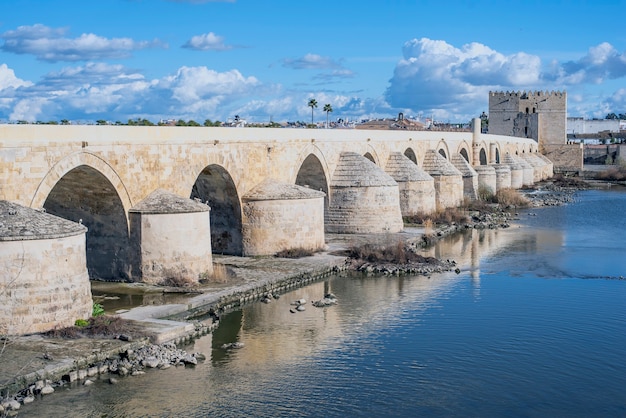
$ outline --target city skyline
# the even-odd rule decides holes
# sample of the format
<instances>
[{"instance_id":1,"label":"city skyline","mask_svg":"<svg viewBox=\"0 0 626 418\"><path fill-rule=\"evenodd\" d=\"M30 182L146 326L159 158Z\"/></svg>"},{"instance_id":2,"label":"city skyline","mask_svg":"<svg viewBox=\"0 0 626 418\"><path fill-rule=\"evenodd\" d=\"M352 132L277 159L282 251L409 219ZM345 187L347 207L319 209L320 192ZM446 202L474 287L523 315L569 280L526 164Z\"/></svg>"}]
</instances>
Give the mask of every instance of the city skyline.
<instances>
[{"instance_id":1,"label":"city skyline","mask_svg":"<svg viewBox=\"0 0 626 418\"><path fill-rule=\"evenodd\" d=\"M462 124L488 110L488 91L568 91L568 117L602 118L608 113L625 113L626 37L606 19L626 5L624 1L573 2L528 0L510 2L505 8L494 0L438 2L397 0L384 2L328 1L308 2L229 0L111 0L107 2L24 0L8 2L0 19L0 122L25 120L30 122L55 120L126 122L130 119L222 120L232 119L236 115L251 122L310 121L312 109L307 104L312 97L319 103L313 114L316 122L325 123L324 104L333 106L330 120L393 117L401 112L410 117L432 117L440 121Z\"/></svg>"}]
</instances>

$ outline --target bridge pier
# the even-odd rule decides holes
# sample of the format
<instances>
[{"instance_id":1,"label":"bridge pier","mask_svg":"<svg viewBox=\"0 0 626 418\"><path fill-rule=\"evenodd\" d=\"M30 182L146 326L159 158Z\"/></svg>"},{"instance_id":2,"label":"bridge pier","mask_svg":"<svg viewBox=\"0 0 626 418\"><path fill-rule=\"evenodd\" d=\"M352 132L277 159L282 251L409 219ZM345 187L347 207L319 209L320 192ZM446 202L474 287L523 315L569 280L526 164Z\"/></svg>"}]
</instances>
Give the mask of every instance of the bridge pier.
<instances>
[{"instance_id":1,"label":"bridge pier","mask_svg":"<svg viewBox=\"0 0 626 418\"><path fill-rule=\"evenodd\" d=\"M497 190L497 184L496 171L494 167L490 165L481 165L474 167L478 175L479 188L484 188L486 193L487 191L492 194L495 194Z\"/></svg>"},{"instance_id":2,"label":"bridge pier","mask_svg":"<svg viewBox=\"0 0 626 418\"><path fill-rule=\"evenodd\" d=\"M297 185L284 183L271 179L266 179L243 196L243 256L273 255L278 252L291 249L316 250L322 249L325 245L324 224L324 203L325 193Z\"/></svg>"},{"instance_id":3,"label":"bridge pier","mask_svg":"<svg viewBox=\"0 0 626 418\"><path fill-rule=\"evenodd\" d=\"M385 170L398 184L400 196L400 204L401 212L403 217L421 214L430 214L436 210L436 200L434 178L421 169L412 161L400 152L395 152L390 154Z\"/></svg>"},{"instance_id":4,"label":"bridge pier","mask_svg":"<svg viewBox=\"0 0 626 418\"><path fill-rule=\"evenodd\" d=\"M6 201L0 201L0 335L18 335L43 332L59 327L72 327L77 319L88 319L92 313L93 304L87 267L85 241L86 227L77 223Z\"/></svg>"},{"instance_id":5,"label":"bridge pier","mask_svg":"<svg viewBox=\"0 0 626 418\"><path fill-rule=\"evenodd\" d=\"M210 229L209 206L158 188L129 211L130 226L131 264L132 271L131 276L133 280L148 283L165 284L169 282L182 284L198 282L200 278L211 276L213 272Z\"/></svg>"},{"instance_id":6,"label":"bridge pier","mask_svg":"<svg viewBox=\"0 0 626 418\"><path fill-rule=\"evenodd\" d=\"M424 170L434 179L436 194L436 206L437 210L442 210L446 208L459 206L462 203L464 194L464 184L461 172L445 158L434 150L428 150L425 154L423 165Z\"/></svg>"},{"instance_id":7,"label":"bridge pier","mask_svg":"<svg viewBox=\"0 0 626 418\"><path fill-rule=\"evenodd\" d=\"M511 166L504 164L493 164L494 169L496 177L496 185L495 192L499 191L499 190L512 187L511 176Z\"/></svg>"},{"instance_id":8,"label":"bridge pier","mask_svg":"<svg viewBox=\"0 0 626 418\"><path fill-rule=\"evenodd\" d=\"M474 200L478 198L478 193L479 177L476 171L465 158L458 154L454 154L456 155L452 155L451 160L452 164L461 172L464 186L463 191L464 197Z\"/></svg>"},{"instance_id":9,"label":"bridge pier","mask_svg":"<svg viewBox=\"0 0 626 418\"><path fill-rule=\"evenodd\" d=\"M357 153L351 152L342 152L336 169L330 184L330 200L325 222L327 233L375 233L398 232L403 229L403 222L400 208L399 187L392 177L366 158Z\"/></svg>"}]
</instances>

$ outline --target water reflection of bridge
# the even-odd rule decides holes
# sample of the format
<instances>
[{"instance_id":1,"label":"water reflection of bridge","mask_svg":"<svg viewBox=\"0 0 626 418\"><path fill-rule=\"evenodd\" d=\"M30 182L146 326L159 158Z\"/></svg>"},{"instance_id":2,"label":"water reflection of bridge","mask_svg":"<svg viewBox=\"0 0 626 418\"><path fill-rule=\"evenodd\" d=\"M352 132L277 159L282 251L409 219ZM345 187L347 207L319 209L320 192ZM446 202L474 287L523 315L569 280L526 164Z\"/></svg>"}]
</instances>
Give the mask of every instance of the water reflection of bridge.
<instances>
[{"instance_id":1,"label":"water reflection of bridge","mask_svg":"<svg viewBox=\"0 0 626 418\"><path fill-rule=\"evenodd\" d=\"M481 263L512 251L517 252L534 253L549 248L559 247L563 241L563 236L547 230L528 230L515 225L508 229L472 229L445 238L423 254L439 258L455 260L462 271L459 275L452 272L428 276L384 277L364 277L344 276L298 289L269 304L257 303L244 307L243 311L231 318L231 322L215 333L213 346L217 347L226 342L242 341L247 349L236 352L237 361L245 367L256 367L260 364L294 363L317 352L341 345L350 345L354 334L373 333L392 325L407 311L426 311L463 281L470 279L474 288L474 294L479 296ZM309 301L322 298L329 287L339 300L338 304L326 309L313 308L308 302L306 311L294 314L289 311L290 301L303 298Z\"/></svg>"}]
</instances>

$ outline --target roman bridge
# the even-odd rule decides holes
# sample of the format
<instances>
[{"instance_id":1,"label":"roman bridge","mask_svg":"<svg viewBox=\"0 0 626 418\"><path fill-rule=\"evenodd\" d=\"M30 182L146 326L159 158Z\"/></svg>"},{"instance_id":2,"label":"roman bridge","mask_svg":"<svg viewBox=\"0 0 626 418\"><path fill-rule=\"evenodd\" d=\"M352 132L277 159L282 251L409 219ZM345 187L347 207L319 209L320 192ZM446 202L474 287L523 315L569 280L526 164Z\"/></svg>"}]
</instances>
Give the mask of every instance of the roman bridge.
<instances>
[{"instance_id":1,"label":"roman bridge","mask_svg":"<svg viewBox=\"0 0 626 418\"><path fill-rule=\"evenodd\" d=\"M316 198L280 189L280 185L299 185L325 193L324 204L327 232L383 232L365 228L355 231L345 231L329 226L328 208L333 204L333 182L351 181L353 185L370 181L370 186L377 186L377 172L365 162L345 160L357 154L368 159L384 172L391 158L400 156L430 174L435 174L425 160L434 158L458 163L460 157L471 167L498 165L507 155L523 156L537 154L537 143L526 139L482 134L478 132L385 131L372 130L170 127L19 125L0 125L0 173L2 180L0 199L48 212L87 226L88 253L93 253L94 260L88 259L94 273L104 278L128 274L122 254L127 252L131 214L134 208L157 189L182 197L199 200L210 205L212 251L217 253L259 255L259 249L246 251L242 228L248 221L244 207L247 194L250 200L275 200L284 192L287 200ZM459 199L449 187L435 187L437 205L424 211L457 204ZM377 225L386 224L378 207L374 207ZM251 243L252 247L274 249L262 243ZM253 189L265 183L265 192ZM368 202L362 201L357 204L366 209Z\"/></svg>"},{"instance_id":2,"label":"roman bridge","mask_svg":"<svg viewBox=\"0 0 626 418\"><path fill-rule=\"evenodd\" d=\"M537 143L528 139L481 134L479 130L462 132L338 129L307 129L38 125L0 125L0 267L5 284L0 294L0 318L16 318L6 322L13 333L39 331L73 323L74 318L88 316L91 305L88 278L161 282L165 277L186 277L196 281L213 273L212 254L269 255L292 248L318 249L325 245L324 233L380 233L401 231L404 217L458 205L464 197L475 198L481 185L494 191L508 187L518 188L552 175L552 164L538 153ZM16 312L28 305L31 313Z\"/></svg>"}]
</instances>

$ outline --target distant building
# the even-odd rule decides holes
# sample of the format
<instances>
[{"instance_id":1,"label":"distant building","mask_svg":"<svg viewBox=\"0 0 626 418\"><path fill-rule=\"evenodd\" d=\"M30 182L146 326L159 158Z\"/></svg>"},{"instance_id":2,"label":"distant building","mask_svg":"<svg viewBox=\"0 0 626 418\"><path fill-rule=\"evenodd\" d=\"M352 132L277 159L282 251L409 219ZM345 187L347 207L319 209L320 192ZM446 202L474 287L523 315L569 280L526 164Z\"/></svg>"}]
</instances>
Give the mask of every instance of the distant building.
<instances>
[{"instance_id":1,"label":"distant building","mask_svg":"<svg viewBox=\"0 0 626 418\"><path fill-rule=\"evenodd\" d=\"M363 120L355 126L358 129L381 130L425 130L425 124L415 120L409 119L404 117L403 113L400 112L397 119L390 118L371 120Z\"/></svg>"},{"instance_id":2,"label":"distant building","mask_svg":"<svg viewBox=\"0 0 626 418\"><path fill-rule=\"evenodd\" d=\"M594 119L588 120L581 117L567 117L567 135L590 134L595 134L603 132L612 133L618 133L626 128L626 121L617 119Z\"/></svg>"}]
</instances>

